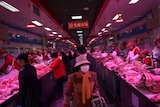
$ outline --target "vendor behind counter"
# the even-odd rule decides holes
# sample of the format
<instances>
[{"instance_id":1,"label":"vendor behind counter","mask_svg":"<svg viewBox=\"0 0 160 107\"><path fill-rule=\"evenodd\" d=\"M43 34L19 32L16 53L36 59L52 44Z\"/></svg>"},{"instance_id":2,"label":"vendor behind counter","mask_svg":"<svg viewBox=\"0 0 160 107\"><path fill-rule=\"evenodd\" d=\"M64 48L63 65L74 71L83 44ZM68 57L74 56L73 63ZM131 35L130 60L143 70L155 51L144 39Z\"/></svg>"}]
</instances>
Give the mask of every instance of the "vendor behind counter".
<instances>
[{"instance_id":1,"label":"vendor behind counter","mask_svg":"<svg viewBox=\"0 0 160 107\"><path fill-rule=\"evenodd\" d=\"M153 57L155 60L155 64L156 62L155 66L159 68L160 68L160 36L158 39L157 37L154 41L155 46L153 50L152 49Z\"/></svg>"},{"instance_id":2,"label":"vendor behind counter","mask_svg":"<svg viewBox=\"0 0 160 107\"><path fill-rule=\"evenodd\" d=\"M128 41L127 47L129 50L128 55L126 59L126 61L130 63L131 62L137 60L139 60L140 50L138 46L132 41L130 41L129 43Z\"/></svg>"},{"instance_id":3,"label":"vendor behind counter","mask_svg":"<svg viewBox=\"0 0 160 107\"><path fill-rule=\"evenodd\" d=\"M2 74L6 74L10 72L12 70L14 63L14 57L9 54L8 54L6 50L1 49L0 52L0 59L4 59L5 60L1 67L0 68L0 76Z\"/></svg>"}]
</instances>

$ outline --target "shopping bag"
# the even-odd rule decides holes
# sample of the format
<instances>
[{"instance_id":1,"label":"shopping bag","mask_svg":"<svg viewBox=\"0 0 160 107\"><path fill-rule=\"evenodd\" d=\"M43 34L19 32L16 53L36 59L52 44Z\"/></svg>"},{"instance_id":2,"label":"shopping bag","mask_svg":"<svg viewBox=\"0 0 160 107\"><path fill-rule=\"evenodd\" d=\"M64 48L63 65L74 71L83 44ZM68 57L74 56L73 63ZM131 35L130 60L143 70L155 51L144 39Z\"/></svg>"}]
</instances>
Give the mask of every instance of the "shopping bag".
<instances>
[{"instance_id":1,"label":"shopping bag","mask_svg":"<svg viewBox=\"0 0 160 107\"><path fill-rule=\"evenodd\" d=\"M107 105L104 98L101 96L92 96L92 100L91 101L92 107L107 107Z\"/></svg>"}]
</instances>

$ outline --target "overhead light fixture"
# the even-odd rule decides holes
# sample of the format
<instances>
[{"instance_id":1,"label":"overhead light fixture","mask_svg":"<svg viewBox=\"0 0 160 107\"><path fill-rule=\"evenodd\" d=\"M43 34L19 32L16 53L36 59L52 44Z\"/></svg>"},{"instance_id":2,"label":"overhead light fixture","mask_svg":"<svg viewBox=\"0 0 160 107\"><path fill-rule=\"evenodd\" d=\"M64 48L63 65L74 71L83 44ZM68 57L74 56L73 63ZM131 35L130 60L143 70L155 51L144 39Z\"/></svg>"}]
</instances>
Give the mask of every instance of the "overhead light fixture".
<instances>
[{"instance_id":1,"label":"overhead light fixture","mask_svg":"<svg viewBox=\"0 0 160 107\"><path fill-rule=\"evenodd\" d=\"M71 16L72 19L82 19L82 16Z\"/></svg>"},{"instance_id":2,"label":"overhead light fixture","mask_svg":"<svg viewBox=\"0 0 160 107\"><path fill-rule=\"evenodd\" d=\"M12 12L20 12L20 10L19 10L13 6L4 1L1 0L0 2L0 6L1 6L11 11Z\"/></svg>"},{"instance_id":3,"label":"overhead light fixture","mask_svg":"<svg viewBox=\"0 0 160 107\"><path fill-rule=\"evenodd\" d=\"M80 44L83 44L83 37L79 37Z\"/></svg>"},{"instance_id":4,"label":"overhead light fixture","mask_svg":"<svg viewBox=\"0 0 160 107\"><path fill-rule=\"evenodd\" d=\"M62 35L58 35L59 38L62 38Z\"/></svg>"},{"instance_id":5,"label":"overhead light fixture","mask_svg":"<svg viewBox=\"0 0 160 107\"><path fill-rule=\"evenodd\" d=\"M56 32L51 32L54 34L59 34Z\"/></svg>"},{"instance_id":6,"label":"overhead light fixture","mask_svg":"<svg viewBox=\"0 0 160 107\"><path fill-rule=\"evenodd\" d=\"M75 31L78 33L83 33L83 31Z\"/></svg>"},{"instance_id":7,"label":"overhead light fixture","mask_svg":"<svg viewBox=\"0 0 160 107\"><path fill-rule=\"evenodd\" d=\"M41 22L35 21L30 21L37 26L43 26L43 24L39 23Z\"/></svg>"},{"instance_id":8,"label":"overhead light fixture","mask_svg":"<svg viewBox=\"0 0 160 107\"><path fill-rule=\"evenodd\" d=\"M118 16L122 16L122 14L116 14L112 20L116 20L120 17Z\"/></svg>"},{"instance_id":9,"label":"overhead light fixture","mask_svg":"<svg viewBox=\"0 0 160 107\"><path fill-rule=\"evenodd\" d=\"M37 27L33 24L31 23L25 26L28 28L32 28Z\"/></svg>"},{"instance_id":10,"label":"overhead light fixture","mask_svg":"<svg viewBox=\"0 0 160 107\"><path fill-rule=\"evenodd\" d=\"M111 23L109 23L105 26L108 27L109 27L113 24Z\"/></svg>"},{"instance_id":11,"label":"overhead light fixture","mask_svg":"<svg viewBox=\"0 0 160 107\"><path fill-rule=\"evenodd\" d=\"M51 29L47 27L43 28L48 31L51 31Z\"/></svg>"},{"instance_id":12,"label":"overhead light fixture","mask_svg":"<svg viewBox=\"0 0 160 107\"><path fill-rule=\"evenodd\" d=\"M102 33L103 32L99 32L98 35L101 35Z\"/></svg>"},{"instance_id":13,"label":"overhead light fixture","mask_svg":"<svg viewBox=\"0 0 160 107\"><path fill-rule=\"evenodd\" d=\"M138 2L140 0L132 0L128 3L130 4L134 4Z\"/></svg>"},{"instance_id":14,"label":"overhead light fixture","mask_svg":"<svg viewBox=\"0 0 160 107\"><path fill-rule=\"evenodd\" d=\"M78 36L83 36L83 34L78 34Z\"/></svg>"},{"instance_id":15,"label":"overhead light fixture","mask_svg":"<svg viewBox=\"0 0 160 107\"><path fill-rule=\"evenodd\" d=\"M101 31L105 31L107 29L103 28L102 29Z\"/></svg>"},{"instance_id":16,"label":"overhead light fixture","mask_svg":"<svg viewBox=\"0 0 160 107\"><path fill-rule=\"evenodd\" d=\"M119 23L124 21L121 17L120 15L117 20L115 22Z\"/></svg>"},{"instance_id":17,"label":"overhead light fixture","mask_svg":"<svg viewBox=\"0 0 160 107\"><path fill-rule=\"evenodd\" d=\"M84 11L88 11L89 9L89 7L84 7L83 9Z\"/></svg>"}]
</instances>

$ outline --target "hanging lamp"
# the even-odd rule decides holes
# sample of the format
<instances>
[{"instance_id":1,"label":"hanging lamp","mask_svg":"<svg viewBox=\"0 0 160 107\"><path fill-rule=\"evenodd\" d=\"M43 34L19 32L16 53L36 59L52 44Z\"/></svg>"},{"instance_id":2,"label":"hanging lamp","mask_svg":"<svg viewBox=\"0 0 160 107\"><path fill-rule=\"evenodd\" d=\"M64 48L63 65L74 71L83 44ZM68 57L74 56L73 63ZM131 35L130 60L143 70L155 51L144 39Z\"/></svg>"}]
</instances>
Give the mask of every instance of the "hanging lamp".
<instances>
[{"instance_id":1,"label":"hanging lamp","mask_svg":"<svg viewBox=\"0 0 160 107\"><path fill-rule=\"evenodd\" d=\"M115 22L119 23L124 21L120 15L116 20Z\"/></svg>"},{"instance_id":2,"label":"hanging lamp","mask_svg":"<svg viewBox=\"0 0 160 107\"><path fill-rule=\"evenodd\" d=\"M32 23L30 23L25 26L28 28L32 28L37 27Z\"/></svg>"},{"instance_id":3,"label":"hanging lamp","mask_svg":"<svg viewBox=\"0 0 160 107\"><path fill-rule=\"evenodd\" d=\"M118 18L114 21L117 23L123 22L124 21L121 16L123 14L119 15L121 14L118 14ZM120 0L117 0L117 4L118 12L120 9L119 8L119 4Z\"/></svg>"}]
</instances>

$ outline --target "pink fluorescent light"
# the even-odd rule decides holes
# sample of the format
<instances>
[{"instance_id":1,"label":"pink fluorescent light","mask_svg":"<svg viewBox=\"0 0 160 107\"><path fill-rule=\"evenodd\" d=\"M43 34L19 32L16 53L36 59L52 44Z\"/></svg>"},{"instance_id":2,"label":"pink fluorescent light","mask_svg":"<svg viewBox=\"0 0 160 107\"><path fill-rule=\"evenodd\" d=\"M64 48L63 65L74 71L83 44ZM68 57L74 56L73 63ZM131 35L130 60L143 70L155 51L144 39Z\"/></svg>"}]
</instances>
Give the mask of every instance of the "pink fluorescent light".
<instances>
[{"instance_id":1,"label":"pink fluorescent light","mask_svg":"<svg viewBox=\"0 0 160 107\"><path fill-rule=\"evenodd\" d=\"M52 34L48 34L48 36L52 36L51 37L55 35Z\"/></svg>"},{"instance_id":2,"label":"pink fluorescent light","mask_svg":"<svg viewBox=\"0 0 160 107\"><path fill-rule=\"evenodd\" d=\"M107 28L106 30L102 31L106 33L107 32L108 32Z\"/></svg>"},{"instance_id":3,"label":"pink fluorescent light","mask_svg":"<svg viewBox=\"0 0 160 107\"><path fill-rule=\"evenodd\" d=\"M33 24L29 24L25 27L30 28L32 28L37 27Z\"/></svg>"},{"instance_id":4,"label":"pink fluorescent light","mask_svg":"<svg viewBox=\"0 0 160 107\"><path fill-rule=\"evenodd\" d=\"M105 31L105 28L104 28L100 31Z\"/></svg>"},{"instance_id":5,"label":"pink fluorescent light","mask_svg":"<svg viewBox=\"0 0 160 107\"><path fill-rule=\"evenodd\" d=\"M124 21L121 17L120 15L119 17L115 22L119 23Z\"/></svg>"}]
</instances>

